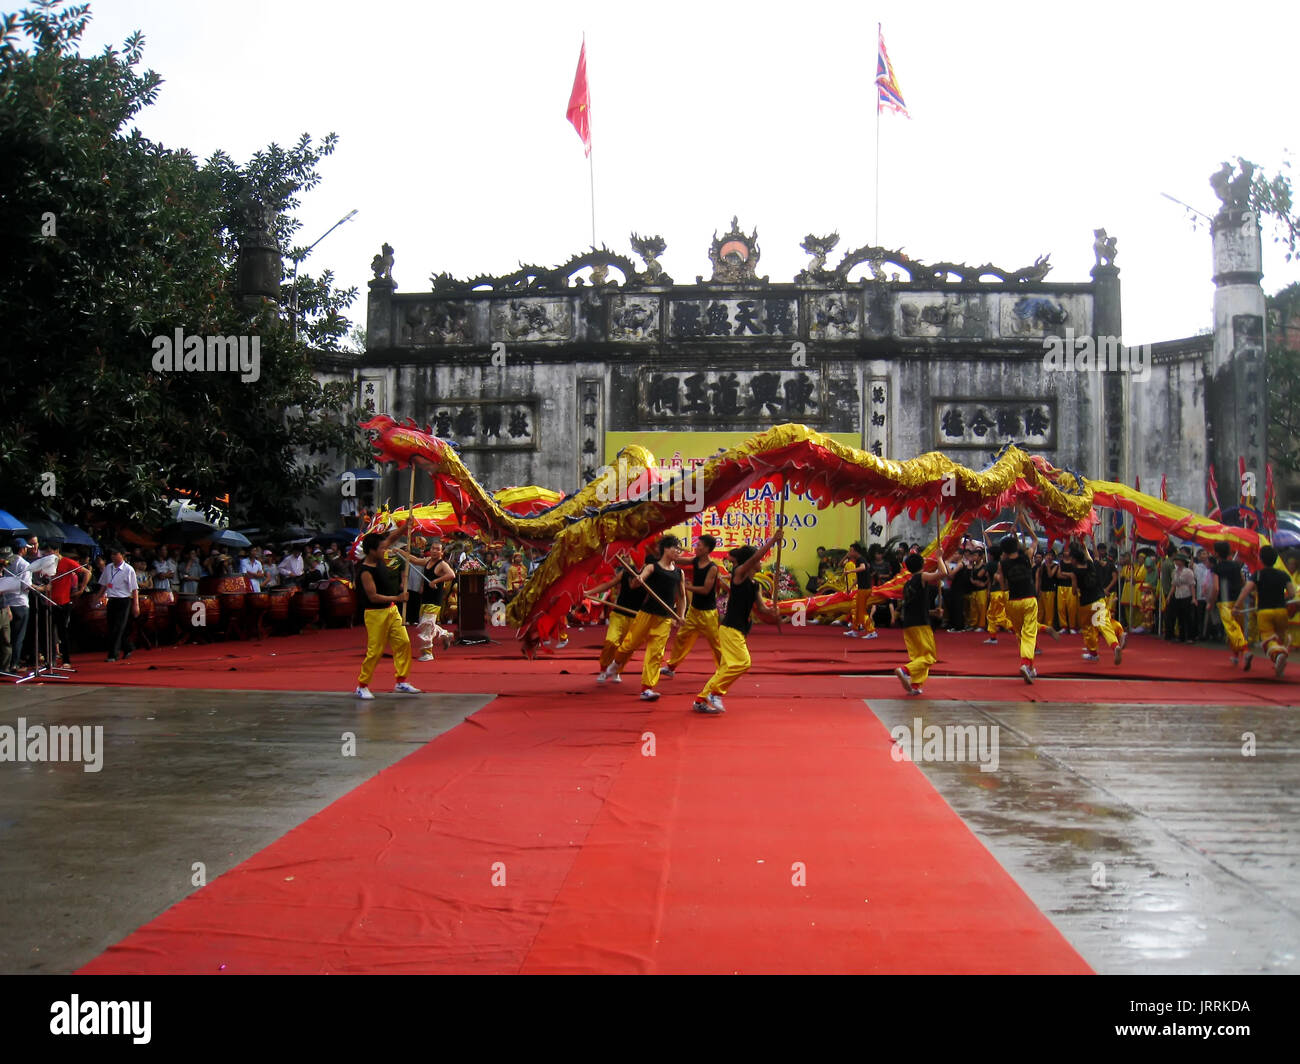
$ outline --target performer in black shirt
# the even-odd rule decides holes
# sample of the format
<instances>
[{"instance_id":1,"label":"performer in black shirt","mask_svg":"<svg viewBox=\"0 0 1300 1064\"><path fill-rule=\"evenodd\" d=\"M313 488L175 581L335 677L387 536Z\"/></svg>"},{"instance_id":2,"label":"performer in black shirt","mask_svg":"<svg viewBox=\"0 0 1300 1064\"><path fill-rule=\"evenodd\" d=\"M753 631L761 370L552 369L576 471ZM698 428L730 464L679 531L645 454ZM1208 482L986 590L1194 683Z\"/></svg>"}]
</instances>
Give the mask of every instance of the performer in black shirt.
<instances>
[{"instance_id":1,"label":"performer in black shirt","mask_svg":"<svg viewBox=\"0 0 1300 1064\"><path fill-rule=\"evenodd\" d=\"M1243 586L1242 566L1238 563L1230 560L1231 546L1227 541L1220 541L1214 544L1216 560L1212 567L1213 574L1209 602L1217 602L1219 615L1230 649L1230 664L1237 666L1240 653L1247 650L1247 640L1233 612L1233 604L1240 596ZM1244 667L1248 668L1252 655L1247 652Z\"/></svg>"},{"instance_id":2,"label":"performer in black shirt","mask_svg":"<svg viewBox=\"0 0 1300 1064\"><path fill-rule=\"evenodd\" d=\"M697 713L719 714L725 711L721 696L727 693L732 683L750 668L751 658L745 638L752 624L751 613L754 608L776 620L776 611L759 599L759 587L752 578L767 552L784 536L779 529L758 548L748 545L730 550L729 555L734 564L726 612L719 629L721 660L715 672L697 696L691 708Z\"/></svg>"},{"instance_id":3,"label":"performer in black shirt","mask_svg":"<svg viewBox=\"0 0 1300 1064\"><path fill-rule=\"evenodd\" d=\"M616 673L611 677L606 674L635 614L641 610L647 596L636 575L620 565L613 578L585 593L596 598L612 588L619 588L614 604L622 609L610 610L605 638L599 659L598 682L605 682L606 678L621 684L621 676ZM644 565L657 560L658 556L653 548L648 548ZM643 566L635 566L631 558L624 558L629 568L639 571Z\"/></svg>"},{"instance_id":4,"label":"performer in black shirt","mask_svg":"<svg viewBox=\"0 0 1300 1064\"><path fill-rule=\"evenodd\" d=\"M1280 678L1285 669L1289 653L1288 631L1289 619L1288 601L1295 597L1295 588L1286 572L1275 567L1278 559L1277 550L1270 545L1261 548L1260 557L1263 567L1251 577L1234 602L1234 612L1241 613L1245 601L1253 595L1257 597L1259 639L1274 666L1276 676ZM1247 648L1245 668L1249 668L1251 653Z\"/></svg>"},{"instance_id":5,"label":"performer in black shirt","mask_svg":"<svg viewBox=\"0 0 1300 1064\"><path fill-rule=\"evenodd\" d=\"M406 681L411 665L411 645L397 604L406 602L407 592L399 588L400 578L386 563L385 554L404 533L403 529L393 529L386 537L372 531L361 539L365 557L359 569L359 586L365 611L364 615L367 634L367 653L362 665L355 694L359 699L368 700L375 698L368 687L386 645L392 645L395 677L394 691L400 693L421 693ZM408 535L412 524L408 520L405 531Z\"/></svg>"},{"instance_id":6,"label":"performer in black shirt","mask_svg":"<svg viewBox=\"0 0 1300 1064\"><path fill-rule=\"evenodd\" d=\"M1126 634L1118 621L1110 616L1104 592L1106 578L1100 565L1094 561L1086 546L1076 542L1068 548L1072 564L1065 569L1073 578L1078 604L1078 618L1085 648L1082 659L1089 661L1098 661L1098 631L1112 649L1114 664L1121 665L1123 648L1126 642Z\"/></svg>"},{"instance_id":7,"label":"performer in black shirt","mask_svg":"<svg viewBox=\"0 0 1300 1064\"><path fill-rule=\"evenodd\" d=\"M911 574L903 588L901 620L905 645L909 654L909 663L894 670L904 689L910 696L923 694L922 686L929 677L929 669L937 660L937 656L933 629L929 622L929 587L936 585L950 572L941 555L937 557L938 567L934 573L923 573L924 561L922 554L912 553L905 557L904 564Z\"/></svg>"},{"instance_id":8,"label":"performer in black shirt","mask_svg":"<svg viewBox=\"0 0 1300 1064\"><path fill-rule=\"evenodd\" d=\"M648 591L642 606L633 619L610 664L597 680L615 680L632 655L642 644L646 645L642 676L643 688L639 697L645 701L654 701L660 697L656 687L659 679L663 654L674 621L680 622L683 618L686 598L684 573L675 563L681 552L680 542L676 536L666 535L659 540L659 560L645 565L637 578Z\"/></svg>"},{"instance_id":9,"label":"performer in black shirt","mask_svg":"<svg viewBox=\"0 0 1300 1064\"><path fill-rule=\"evenodd\" d=\"M709 558L716 545L716 538L706 534L696 539L695 556L687 576L688 582L686 590L691 597L685 620L678 629L668 661L661 670L661 675L672 678L676 669L686 657L698 636L703 635L710 646L715 660L715 669L721 662L717 605L717 587L718 567Z\"/></svg>"},{"instance_id":10,"label":"performer in black shirt","mask_svg":"<svg viewBox=\"0 0 1300 1064\"><path fill-rule=\"evenodd\" d=\"M1038 627L1038 604L1035 591L1032 564L1033 539L1029 543L1029 555L1024 552L1016 535L1010 533L1001 540L1002 553L998 568L997 583L1007 594L1006 617L1019 636L1021 663L1019 671L1026 683L1032 684L1036 672L1034 665Z\"/></svg>"}]
</instances>

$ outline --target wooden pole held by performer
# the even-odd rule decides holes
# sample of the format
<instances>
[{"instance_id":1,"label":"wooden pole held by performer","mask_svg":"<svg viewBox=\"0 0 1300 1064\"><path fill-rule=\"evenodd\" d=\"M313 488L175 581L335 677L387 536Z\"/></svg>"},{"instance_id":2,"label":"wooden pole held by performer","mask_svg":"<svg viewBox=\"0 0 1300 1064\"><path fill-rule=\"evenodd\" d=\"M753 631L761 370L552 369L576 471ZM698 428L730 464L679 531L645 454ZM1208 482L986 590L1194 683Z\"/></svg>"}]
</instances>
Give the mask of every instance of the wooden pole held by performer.
<instances>
[{"instance_id":1,"label":"wooden pole held by performer","mask_svg":"<svg viewBox=\"0 0 1300 1064\"><path fill-rule=\"evenodd\" d=\"M677 622L684 622L684 617L678 614L674 607L668 605L663 599L659 597L655 591L646 584L641 584L648 594L668 610L669 615ZM620 555L616 558L632 576L639 578L639 574L626 563Z\"/></svg>"},{"instance_id":2,"label":"wooden pole held by performer","mask_svg":"<svg viewBox=\"0 0 1300 1064\"><path fill-rule=\"evenodd\" d=\"M773 608L776 615L776 624L778 633L782 632L781 619L779 609L779 599L781 572L781 554L784 536L777 543L772 599ZM785 523L785 504L787 492L787 487L783 476L783 482L779 505L779 513L777 523L777 530L783 532Z\"/></svg>"}]
</instances>

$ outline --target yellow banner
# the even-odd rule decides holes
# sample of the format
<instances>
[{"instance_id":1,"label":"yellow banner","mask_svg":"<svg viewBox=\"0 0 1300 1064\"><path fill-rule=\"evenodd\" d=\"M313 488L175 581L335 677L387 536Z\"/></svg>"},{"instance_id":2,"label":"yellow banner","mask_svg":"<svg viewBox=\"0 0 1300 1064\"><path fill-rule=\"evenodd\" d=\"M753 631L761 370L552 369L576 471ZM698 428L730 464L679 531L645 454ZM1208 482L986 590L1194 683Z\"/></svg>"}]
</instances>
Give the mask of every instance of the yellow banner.
<instances>
[{"instance_id":1,"label":"yellow banner","mask_svg":"<svg viewBox=\"0 0 1300 1064\"><path fill-rule=\"evenodd\" d=\"M794 571L802 588L817 569L816 547L845 548L861 535L861 507L837 505L820 511L811 498L791 492L785 504L786 541L782 549L782 567ZM718 541L713 557L720 562L732 548L746 544L758 545L775 530L780 510L779 488L751 488L722 514L710 508L686 524L672 529L692 550L696 537L709 533ZM684 431L680 432L606 432L605 437L605 460L610 463L621 448L635 444L650 450L661 472L670 477L675 469L690 469L723 451L751 439L753 433L735 432ZM862 447L858 434L826 434L831 439L850 447ZM770 565L775 556L774 551L766 563Z\"/></svg>"}]
</instances>

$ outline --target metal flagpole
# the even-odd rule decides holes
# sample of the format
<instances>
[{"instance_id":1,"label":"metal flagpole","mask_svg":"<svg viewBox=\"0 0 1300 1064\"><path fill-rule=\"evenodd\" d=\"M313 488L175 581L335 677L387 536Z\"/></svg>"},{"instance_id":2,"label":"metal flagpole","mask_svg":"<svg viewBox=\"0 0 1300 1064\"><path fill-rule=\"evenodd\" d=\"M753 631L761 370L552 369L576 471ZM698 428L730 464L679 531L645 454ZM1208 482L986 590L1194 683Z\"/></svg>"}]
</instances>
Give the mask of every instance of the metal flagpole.
<instances>
[{"instance_id":1,"label":"metal flagpole","mask_svg":"<svg viewBox=\"0 0 1300 1064\"><path fill-rule=\"evenodd\" d=\"M875 217L873 245L879 248L879 167L880 155L879 151L880 129L880 114L881 110L879 85L877 80L874 84L876 89L877 103L877 113L875 147ZM877 57L877 78L878 74L880 40L883 32L882 24L878 22Z\"/></svg>"},{"instance_id":2,"label":"metal flagpole","mask_svg":"<svg viewBox=\"0 0 1300 1064\"><path fill-rule=\"evenodd\" d=\"M588 118L591 147L588 152L589 170L589 183L591 214L592 242L592 249L596 249L596 229L594 195L594 138L591 134L590 125L590 77L588 71L587 78ZM585 56L585 30L583 36L583 47Z\"/></svg>"}]
</instances>

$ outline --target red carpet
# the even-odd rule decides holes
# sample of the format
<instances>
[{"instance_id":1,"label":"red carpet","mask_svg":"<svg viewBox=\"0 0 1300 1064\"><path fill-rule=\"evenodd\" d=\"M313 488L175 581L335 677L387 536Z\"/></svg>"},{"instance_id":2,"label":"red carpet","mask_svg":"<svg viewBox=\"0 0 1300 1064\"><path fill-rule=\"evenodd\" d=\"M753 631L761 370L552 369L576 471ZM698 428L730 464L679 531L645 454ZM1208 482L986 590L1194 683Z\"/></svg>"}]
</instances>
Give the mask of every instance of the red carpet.
<instances>
[{"instance_id":1,"label":"red carpet","mask_svg":"<svg viewBox=\"0 0 1300 1064\"><path fill-rule=\"evenodd\" d=\"M758 631L752 640L757 665L729 693L727 715L711 719L686 712L710 659L702 646L655 705L637 700L639 654L621 685L595 685L592 649L601 632L575 630L572 644L555 658L528 663L510 639L495 647L455 648L416 668L412 679L425 690L505 692L485 709L361 786L101 955L84 972L1087 972L1086 965L911 764L892 761L888 733L862 701L902 695L889 671L903 661L900 632L867 643L844 638L840 630ZM1032 688L1014 676L1015 646L986 647L971 635L940 637L941 660L929 696L979 700L1295 703L1293 681L1229 670L1224 653L1135 638L1124 666L1082 664L1077 639L1046 647ZM137 653L128 664L85 663L77 680L202 688L352 690L363 636L355 629L268 640ZM382 692L392 674L386 659L374 684Z\"/></svg>"},{"instance_id":2,"label":"red carpet","mask_svg":"<svg viewBox=\"0 0 1300 1064\"><path fill-rule=\"evenodd\" d=\"M1261 659L1250 674L1229 666L1226 649L1175 645L1151 636L1131 636L1123 664L1116 668L1107 652L1097 664L1081 661L1081 637L1064 636L1058 644L1043 637L1036 661L1041 680L1031 687L1018 677L1018 645L1005 636L997 646L982 645L983 634L937 634L939 660L926 687L927 698L1034 702L1095 701L1171 704L1222 703L1293 705L1300 701L1300 660L1281 681ZM252 642L221 642L136 652L129 661L109 664L96 654L79 654L74 682L213 689L334 691L351 694L365 646L363 629L336 629ZM900 630L883 629L877 640L848 639L841 628L806 627L798 629L757 626L750 639L755 665L736 687L736 694L825 699L903 696L892 671L907 660ZM455 692L528 692L560 696L571 689L587 690L604 628L573 629L567 649L531 663L521 655L511 629L492 630L498 645L453 648L432 662L414 664L412 681L424 690ZM707 649L698 644L688 667L693 684L704 674ZM373 683L380 693L392 682L392 659L383 660ZM679 681L666 681L662 688L667 695Z\"/></svg>"}]
</instances>

